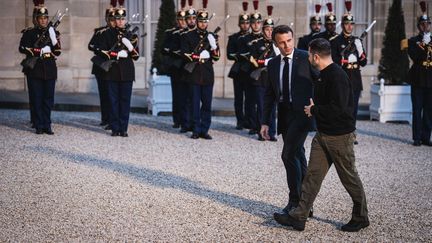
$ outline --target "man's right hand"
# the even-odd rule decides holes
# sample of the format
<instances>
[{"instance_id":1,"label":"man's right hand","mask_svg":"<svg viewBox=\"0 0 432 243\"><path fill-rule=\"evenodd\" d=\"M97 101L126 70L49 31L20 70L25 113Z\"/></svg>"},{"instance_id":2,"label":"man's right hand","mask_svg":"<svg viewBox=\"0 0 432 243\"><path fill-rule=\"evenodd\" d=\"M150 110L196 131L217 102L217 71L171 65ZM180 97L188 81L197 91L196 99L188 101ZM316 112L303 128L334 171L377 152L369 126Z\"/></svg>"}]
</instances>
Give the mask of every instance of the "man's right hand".
<instances>
[{"instance_id":1,"label":"man's right hand","mask_svg":"<svg viewBox=\"0 0 432 243\"><path fill-rule=\"evenodd\" d=\"M260 133L262 137L266 140L270 140L270 137L268 133L269 129L269 126L267 125L262 125L261 128Z\"/></svg>"}]
</instances>

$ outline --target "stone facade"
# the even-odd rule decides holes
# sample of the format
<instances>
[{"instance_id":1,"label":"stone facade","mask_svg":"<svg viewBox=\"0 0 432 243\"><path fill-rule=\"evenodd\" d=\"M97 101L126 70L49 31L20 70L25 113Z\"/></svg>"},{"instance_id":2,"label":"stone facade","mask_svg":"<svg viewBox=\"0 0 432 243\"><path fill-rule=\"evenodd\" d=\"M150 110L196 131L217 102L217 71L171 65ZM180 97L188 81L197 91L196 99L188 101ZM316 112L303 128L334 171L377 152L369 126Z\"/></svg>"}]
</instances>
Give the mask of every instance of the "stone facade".
<instances>
[{"instance_id":1,"label":"stone facade","mask_svg":"<svg viewBox=\"0 0 432 243\"><path fill-rule=\"evenodd\" d=\"M94 28L103 23L104 10L108 4L109 0L46 0L46 4L52 16L57 9L62 10L69 8L70 15L66 16L58 29L61 33L62 49L62 54L58 59L59 72L56 90L64 92L97 92L96 83L91 73L91 64L90 60L92 53L86 49ZM19 90L26 89L24 76L21 72L20 60L24 57L18 51L18 46L21 35L20 31L24 28L31 25L31 16L33 5L32 0L16 0L12 1L3 1L0 11L0 18L4 26L0 31L0 89ZM369 99L369 85L372 78L376 77L387 13L392 0L365 0L370 2L372 14L377 23L371 36L373 44L372 64L363 69L365 91L361 102L368 103ZM274 6L273 16L276 20L280 17L279 24L291 24L297 38L308 32L308 15L311 1L297 0L273 0L265 2ZM222 49L222 56L226 57L225 49L227 42L227 36L237 31L237 23L238 15L241 11L241 0L220 0L216 1L209 1L208 9L217 14L208 26L211 31L229 14L231 18L223 27L220 33L220 45ZM226 76L232 63L225 58L221 59L215 66L216 81L214 91L214 97L233 97L232 80ZM415 22L416 16L420 15L417 1L411 0L405 0L403 4L406 26L407 37L414 35L417 31ZM149 70L150 53L145 58L141 58L136 64L136 73L137 79L133 89L145 89L150 75L144 70ZM266 15L264 1L260 1L260 12ZM195 3L197 9L201 8L201 3ZM150 38L154 38L154 33L149 33Z\"/></svg>"}]
</instances>

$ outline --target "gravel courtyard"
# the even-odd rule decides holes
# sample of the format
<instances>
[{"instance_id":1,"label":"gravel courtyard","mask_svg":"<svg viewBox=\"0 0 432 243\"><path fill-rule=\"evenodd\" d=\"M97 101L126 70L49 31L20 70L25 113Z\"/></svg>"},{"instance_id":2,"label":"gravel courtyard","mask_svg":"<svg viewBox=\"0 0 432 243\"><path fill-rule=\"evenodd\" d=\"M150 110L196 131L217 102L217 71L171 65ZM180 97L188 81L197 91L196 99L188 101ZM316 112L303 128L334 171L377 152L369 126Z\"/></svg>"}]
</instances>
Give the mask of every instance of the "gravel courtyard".
<instances>
[{"instance_id":1,"label":"gravel courtyard","mask_svg":"<svg viewBox=\"0 0 432 243\"><path fill-rule=\"evenodd\" d=\"M159 241L168 242L191 241L268 242L272 241L297 242L309 241L404 242L432 242L432 147L415 147L411 145L411 127L407 124L384 124L368 121L358 121L359 145L355 146L357 167L366 191L371 223L369 227L356 233L341 232L339 228L350 219L352 202L339 181L333 166L330 170L314 205L315 216L308 221L304 233L278 225L272 218L273 212L282 210L287 201L287 189L284 169L280 156L283 142L259 142L246 132L234 130L235 119L231 117L214 117L210 133L214 139L210 141L200 139L194 140L172 128L170 117L154 117L142 114L132 114L128 138L112 137L98 125L99 113L53 112L54 136L37 135L29 127L27 110L0 110L0 242L81 241ZM305 143L308 156L312 133Z\"/></svg>"}]
</instances>

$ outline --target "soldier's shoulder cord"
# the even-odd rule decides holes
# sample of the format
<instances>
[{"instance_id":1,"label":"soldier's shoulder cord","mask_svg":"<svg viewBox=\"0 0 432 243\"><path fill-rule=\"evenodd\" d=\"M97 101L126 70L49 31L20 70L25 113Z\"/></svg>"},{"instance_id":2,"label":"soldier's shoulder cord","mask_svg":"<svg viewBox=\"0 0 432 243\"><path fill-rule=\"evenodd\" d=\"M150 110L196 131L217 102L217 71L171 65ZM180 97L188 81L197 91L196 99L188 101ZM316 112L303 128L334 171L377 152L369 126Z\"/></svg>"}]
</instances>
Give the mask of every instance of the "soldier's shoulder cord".
<instances>
[{"instance_id":1,"label":"soldier's shoulder cord","mask_svg":"<svg viewBox=\"0 0 432 243\"><path fill-rule=\"evenodd\" d=\"M176 30L176 28L174 27L166 30L165 29L165 33L170 32L172 32Z\"/></svg>"},{"instance_id":2,"label":"soldier's shoulder cord","mask_svg":"<svg viewBox=\"0 0 432 243\"><path fill-rule=\"evenodd\" d=\"M104 33L107 29L108 31L109 27L105 27L100 29L96 32L94 33L97 34L99 34L97 35Z\"/></svg>"},{"instance_id":3,"label":"soldier's shoulder cord","mask_svg":"<svg viewBox=\"0 0 432 243\"><path fill-rule=\"evenodd\" d=\"M94 29L94 33L96 33L103 29L108 28L108 26L102 26Z\"/></svg>"},{"instance_id":4,"label":"soldier's shoulder cord","mask_svg":"<svg viewBox=\"0 0 432 243\"><path fill-rule=\"evenodd\" d=\"M28 27L24 29L20 32L23 33L24 33L30 30L34 29L34 27Z\"/></svg>"},{"instance_id":5,"label":"soldier's shoulder cord","mask_svg":"<svg viewBox=\"0 0 432 243\"><path fill-rule=\"evenodd\" d=\"M251 46L264 38L265 37L260 37L258 38L253 40L248 43L248 46Z\"/></svg>"},{"instance_id":6,"label":"soldier's shoulder cord","mask_svg":"<svg viewBox=\"0 0 432 243\"><path fill-rule=\"evenodd\" d=\"M335 35L331 37L330 36L329 41L331 41L337 38L339 35Z\"/></svg>"}]
</instances>

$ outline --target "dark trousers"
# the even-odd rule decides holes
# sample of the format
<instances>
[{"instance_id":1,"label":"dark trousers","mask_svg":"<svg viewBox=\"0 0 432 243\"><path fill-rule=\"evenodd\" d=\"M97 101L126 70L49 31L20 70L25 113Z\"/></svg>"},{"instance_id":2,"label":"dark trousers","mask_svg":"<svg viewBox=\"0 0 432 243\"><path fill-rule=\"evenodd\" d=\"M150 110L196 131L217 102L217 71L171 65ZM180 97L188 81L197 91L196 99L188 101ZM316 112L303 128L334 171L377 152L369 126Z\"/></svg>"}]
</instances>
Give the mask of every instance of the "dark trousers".
<instances>
[{"instance_id":1,"label":"dark trousers","mask_svg":"<svg viewBox=\"0 0 432 243\"><path fill-rule=\"evenodd\" d=\"M312 142L311 149L310 160L307 169L307 173L302 185L302 191L300 203L297 207L289 212L291 216L299 220L306 220L315 199L321 187L321 185L331 165L334 164L340 180L350 196L353 202L352 217L353 220L359 222L368 220L368 212L365 193L355 165L355 156L353 146L355 137L354 133L336 136L330 136L317 132Z\"/></svg>"},{"instance_id":2,"label":"dark trousers","mask_svg":"<svg viewBox=\"0 0 432 243\"><path fill-rule=\"evenodd\" d=\"M234 98L234 106L237 123L237 126L243 126L244 122L244 118L245 114L244 110L245 110L244 106L245 92L245 80L241 78L235 78L234 80L233 78Z\"/></svg>"},{"instance_id":3,"label":"dark trousers","mask_svg":"<svg viewBox=\"0 0 432 243\"><path fill-rule=\"evenodd\" d=\"M259 132L263 123L263 115L264 97L266 88L263 86L257 86L255 90L256 94L256 114L257 120L256 119L257 129ZM268 132L270 137L274 137L276 134L276 106L273 106L270 123L269 126L269 130Z\"/></svg>"},{"instance_id":4,"label":"dark trousers","mask_svg":"<svg viewBox=\"0 0 432 243\"><path fill-rule=\"evenodd\" d=\"M180 83L179 75L175 74L171 74L171 81L172 101L172 111L173 123L177 125L181 125L181 114L180 97Z\"/></svg>"},{"instance_id":5,"label":"dark trousers","mask_svg":"<svg viewBox=\"0 0 432 243\"><path fill-rule=\"evenodd\" d=\"M353 115L356 123L358 111L358 106L361 93L361 90L353 90L353 94L354 106Z\"/></svg>"},{"instance_id":6,"label":"dark trousers","mask_svg":"<svg viewBox=\"0 0 432 243\"><path fill-rule=\"evenodd\" d=\"M297 206L300 200L301 192L301 185L304 177L306 176L307 164L304 147L304 143L308 133L308 126L309 122L305 116L303 111L295 111L291 109L285 109L283 114L286 126L286 130L282 132L282 137L284 142L282 154L282 160L284 164L286 172L289 191L289 198L288 205Z\"/></svg>"},{"instance_id":7,"label":"dark trousers","mask_svg":"<svg viewBox=\"0 0 432 243\"><path fill-rule=\"evenodd\" d=\"M113 132L127 132L130 110L130 106L132 90L132 86L133 82L131 81L112 81L108 81L108 86L110 105L110 109L111 113L110 116L110 124Z\"/></svg>"},{"instance_id":8,"label":"dark trousers","mask_svg":"<svg viewBox=\"0 0 432 243\"><path fill-rule=\"evenodd\" d=\"M30 121L34 126L35 120L34 103L34 99L33 95L34 91L32 90L32 86L27 78L27 85L29 100L29 107L30 117Z\"/></svg>"},{"instance_id":9,"label":"dark trousers","mask_svg":"<svg viewBox=\"0 0 432 243\"><path fill-rule=\"evenodd\" d=\"M190 83L182 81L178 83L179 94L178 99L179 97L179 120L180 124L183 129L188 129L192 128L192 96L193 92L192 90L192 86Z\"/></svg>"},{"instance_id":10,"label":"dark trousers","mask_svg":"<svg viewBox=\"0 0 432 243\"><path fill-rule=\"evenodd\" d=\"M256 121L257 120L256 115L256 86L252 84L252 82L250 78L246 80L245 89L245 108L244 123L244 127L246 128L255 130L257 126Z\"/></svg>"},{"instance_id":11,"label":"dark trousers","mask_svg":"<svg viewBox=\"0 0 432 243\"><path fill-rule=\"evenodd\" d=\"M432 88L415 87L411 87L411 95L413 115L412 126L413 140L420 140L426 142L430 140L432 125Z\"/></svg>"},{"instance_id":12,"label":"dark trousers","mask_svg":"<svg viewBox=\"0 0 432 243\"><path fill-rule=\"evenodd\" d=\"M197 134L207 134L210 127L211 121L211 107L213 91L213 85L202 85L192 84L193 92L193 97L192 101L193 107L193 132Z\"/></svg>"},{"instance_id":13,"label":"dark trousers","mask_svg":"<svg viewBox=\"0 0 432 243\"><path fill-rule=\"evenodd\" d=\"M107 124L109 124L110 120L109 118L110 110L110 104L108 90L108 81L103 80L99 77L96 76L97 83L100 102L101 116L101 122Z\"/></svg>"},{"instance_id":14,"label":"dark trousers","mask_svg":"<svg viewBox=\"0 0 432 243\"><path fill-rule=\"evenodd\" d=\"M27 79L30 86L30 90L32 94L31 96L33 100L34 124L35 128L39 130L40 129L51 129L51 112L54 105L55 80L47 80L31 79Z\"/></svg>"}]
</instances>

